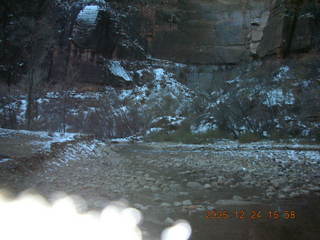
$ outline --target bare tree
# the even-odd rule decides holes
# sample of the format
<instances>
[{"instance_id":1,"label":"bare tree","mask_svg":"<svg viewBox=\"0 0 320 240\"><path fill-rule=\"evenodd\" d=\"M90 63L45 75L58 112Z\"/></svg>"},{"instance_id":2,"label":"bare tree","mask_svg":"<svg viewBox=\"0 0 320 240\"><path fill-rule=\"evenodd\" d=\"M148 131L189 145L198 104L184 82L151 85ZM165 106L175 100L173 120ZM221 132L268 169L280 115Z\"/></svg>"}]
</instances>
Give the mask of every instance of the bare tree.
<instances>
[{"instance_id":1,"label":"bare tree","mask_svg":"<svg viewBox=\"0 0 320 240\"><path fill-rule=\"evenodd\" d=\"M39 86L38 86L45 78L48 73L44 65L47 54L49 49L52 44L52 31L49 22L44 18L40 18L39 20L31 19L27 24L30 30L29 40L28 40L24 50L25 50L28 61L28 71L26 79L27 81L27 100L26 121L26 125L27 129L32 129L32 125L33 121L37 114L36 108L37 104L35 100L36 98L36 91Z\"/></svg>"}]
</instances>

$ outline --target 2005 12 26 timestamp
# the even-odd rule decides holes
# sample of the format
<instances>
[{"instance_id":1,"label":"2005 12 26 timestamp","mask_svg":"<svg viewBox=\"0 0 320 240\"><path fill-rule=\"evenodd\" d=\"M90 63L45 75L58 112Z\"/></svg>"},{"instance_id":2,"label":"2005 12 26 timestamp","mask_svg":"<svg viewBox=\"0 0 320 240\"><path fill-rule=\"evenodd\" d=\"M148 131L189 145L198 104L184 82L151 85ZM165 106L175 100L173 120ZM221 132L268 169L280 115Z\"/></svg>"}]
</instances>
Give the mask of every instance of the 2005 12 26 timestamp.
<instances>
[{"instance_id":1,"label":"2005 12 26 timestamp","mask_svg":"<svg viewBox=\"0 0 320 240\"><path fill-rule=\"evenodd\" d=\"M228 219L235 218L241 220L250 219L248 220L269 219L278 220L280 219L293 220L297 218L297 214L296 211L292 210L276 211L278 210L249 210L251 211L246 210L242 210L240 209L232 211L226 210L218 210L214 209L212 210L208 210L206 215L205 218L208 219Z\"/></svg>"}]
</instances>

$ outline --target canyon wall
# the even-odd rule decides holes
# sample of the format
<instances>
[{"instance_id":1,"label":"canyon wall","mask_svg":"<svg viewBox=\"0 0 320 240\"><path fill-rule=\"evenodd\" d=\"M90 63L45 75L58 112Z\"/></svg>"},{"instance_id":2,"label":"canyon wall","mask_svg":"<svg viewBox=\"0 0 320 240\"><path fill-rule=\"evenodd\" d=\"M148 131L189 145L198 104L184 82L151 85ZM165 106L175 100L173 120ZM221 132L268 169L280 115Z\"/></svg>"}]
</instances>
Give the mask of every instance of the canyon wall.
<instances>
[{"instance_id":1,"label":"canyon wall","mask_svg":"<svg viewBox=\"0 0 320 240\"><path fill-rule=\"evenodd\" d=\"M31 66L38 68L42 79L51 82L64 82L68 79L75 79L79 82L89 82L97 84L110 84L112 76L107 68L108 60L145 60L151 57L194 65L210 66L210 73L212 67L244 64L271 56L282 59L287 57L292 53L304 53L312 51L318 51L320 38L320 3L316 0L186 0L158 1L152 0L114 1L92 0L80 1L62 0L52 1L34 1L34 14L29 15L23 11L23 4L12 3L2 6L2 15L6 20L2 23L0 74L2 81L12 82L19 81L29 70ZM36 3L42 7L36 9Z\"/></svg>"}]
</instances>

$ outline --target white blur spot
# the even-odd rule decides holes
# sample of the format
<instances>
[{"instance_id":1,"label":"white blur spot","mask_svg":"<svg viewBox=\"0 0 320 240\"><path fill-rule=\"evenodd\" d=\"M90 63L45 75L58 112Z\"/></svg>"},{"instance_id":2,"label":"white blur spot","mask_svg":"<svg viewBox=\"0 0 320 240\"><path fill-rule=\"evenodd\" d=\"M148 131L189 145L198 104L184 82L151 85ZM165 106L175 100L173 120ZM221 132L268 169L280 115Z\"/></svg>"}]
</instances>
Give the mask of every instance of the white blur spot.
<instances>
[{"instance_id":1,"label":"white blur spot","mask_svg":"<svg viewBox=\"0 0 320 240\"><path fill-rule=\"evenodd\" d=\"M56 194L53 199L53 204L51 204L44 198L40 195L30 191L20 194L17 198L13 199L10 194L0 190L0 224L1 228L0 235L0 239L21 240L55 240L59 239L63 240L68 239L86 240L90 239L95 240L142 240L142 233L138 225L142 220L142 214L136 209L130 208L123 201L113 202L106 207L101 213L91 211L85 213L81 210L85 204L83 199L75 196L68 196L62 193ZM175 223L175 225L163 231L162 236L162 240L187 240L191 234L191 228L187 221L180 220ZM81 204L80 210L77 206Z\"/></svg>"},{"instance_id":2,"label":"white blur spot","mask_svg":"<svg viewBox=\"0 0 320 240\"><path fill-rule=\"evenodd\" d=\"M191 235L192 230L190 225L187 221L183 220L178 220L173 226L166 229L162 232L161 237L162 240L188 240Z\"/></svg>"}]
</instances>

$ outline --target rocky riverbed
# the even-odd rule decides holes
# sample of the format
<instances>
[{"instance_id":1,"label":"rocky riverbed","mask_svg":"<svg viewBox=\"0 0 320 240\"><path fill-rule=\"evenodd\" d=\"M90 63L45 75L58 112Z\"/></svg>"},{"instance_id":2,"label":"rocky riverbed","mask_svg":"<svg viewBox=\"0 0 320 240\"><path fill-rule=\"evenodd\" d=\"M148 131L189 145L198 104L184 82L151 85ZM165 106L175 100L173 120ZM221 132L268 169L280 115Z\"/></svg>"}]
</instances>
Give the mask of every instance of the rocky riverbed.
<instances>
[{"instance_id":1,"label":"rocky riverbed","mask_svg":"<svg viewBox=\"0 0 320 240\"><path fill-rule=\"evenodd\" d=\"M4 162L0 163L0 188L6 188L17 193L29 188L33 188L49 199L58 191L82 197L87 203L86 207L82 206L80 212L92 209L101 210L111 201L121 199L142 212L144 217L142 228L144 232L144 239L158 239L163 228L172 224L179 219L186 219L192 224L192 239L277 239L317 239L320 222L318 214L320 194L320 156L318 147L314 145L280 144L270 143L241 144L222 141L209 145L189 145L165 143L108 144L94 139L79 138L74 140L56 144L49 154L41 155L38 161L32 161L32 157ZM15 141L13 136L4 141L5 135L0 137L7 145ZM5 157L15 159L13 155L6 152ZM28 167L22 167L29 161Z\"/></svg>"}]
</instances>

